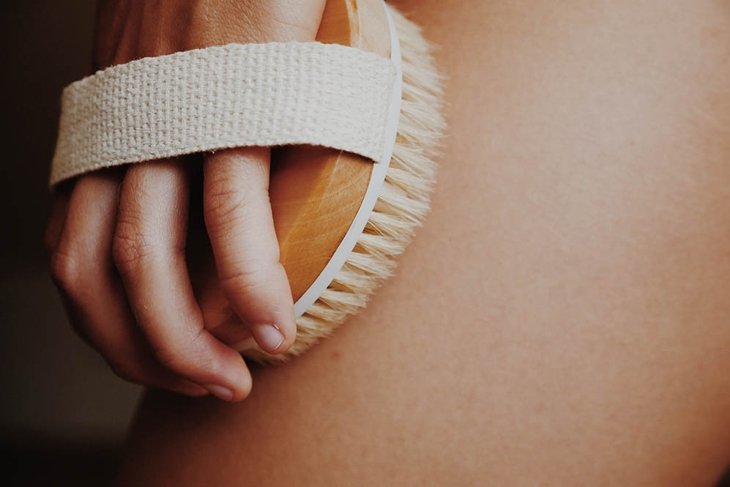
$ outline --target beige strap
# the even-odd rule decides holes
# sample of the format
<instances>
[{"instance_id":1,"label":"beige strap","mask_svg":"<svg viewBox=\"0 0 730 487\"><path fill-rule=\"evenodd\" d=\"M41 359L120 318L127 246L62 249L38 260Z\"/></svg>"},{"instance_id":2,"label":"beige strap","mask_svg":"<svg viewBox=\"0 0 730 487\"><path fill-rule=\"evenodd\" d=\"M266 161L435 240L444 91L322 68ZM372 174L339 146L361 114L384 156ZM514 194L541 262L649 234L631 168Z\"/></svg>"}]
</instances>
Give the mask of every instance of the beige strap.
<instances>
[{"instance_id":1,"label":"beige strap","mask_svg":"<svg viewBox=\"0 0 730 487\"><path fill-rule=\"evenodd\" d=\"M390 60L347 46L309 42L298 43L233 44L146 58L111 67L69 85L63 92L59 133L50 180L51 184L99 168L230 147L300 144L322 145L355 153L376 161L380 160L385 147L385 122L396 72Z\"/></svg>"}]
</instances>

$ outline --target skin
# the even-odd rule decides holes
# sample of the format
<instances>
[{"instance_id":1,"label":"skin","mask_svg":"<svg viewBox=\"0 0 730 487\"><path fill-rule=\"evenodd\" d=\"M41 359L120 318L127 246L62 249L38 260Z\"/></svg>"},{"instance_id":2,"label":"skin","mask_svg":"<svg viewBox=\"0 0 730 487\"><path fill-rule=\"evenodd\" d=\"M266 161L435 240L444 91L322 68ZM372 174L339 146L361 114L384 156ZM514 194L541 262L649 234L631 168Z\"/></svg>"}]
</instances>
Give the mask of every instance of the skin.
<instances>
[{"instance_id":1,"label":"skin","mask_svg":"<svg viewBox=\"0 0 730 487\"><path fill-rule=\"evenodd\" d=\"M152 391L146 395L133 424L119 485L553 485L712 486L730 459L730 302L726 294L730 277L730 62L730 7L717 0L582 1L502 0L445 3L441 0L397 1L441 47L438 62L449 77L447 96L450 133L428 222L401 260L398 271L363 312L326 341L290 365L253 370L256 386L246 402L231 404Z\"/></svg>"},{"instance_id":2,"label":"skin","mask_svg":"<svg viewBox=\"0 0 730 487\"><path fill-rule=\"evenodd\" d=\"M242 148L206 154L203 160L181 161L169 159L150 161L119 170L97 172L82 177L58 189L45 240L51 257L51 273L62 294L74 329L106 359L116 373L129 381L193 396L214 395L226 401L239 401L249 394L252 378L241 356L229 344L252 335L263 349L271 353L285 352L295 339L296 331L291 293L279 256L268 197L270 154L269 148ZM160 0L156 1L107 0L99 2L94 47L94 70L140 58L234 42L307 41L315 38L325 0L267 1ZM247 325L243 334L221 328L213 335L194 294L185 255L190 200L197 170L202 171L203 197L192 211L203 215L221 287L241 322Z\"/></svg>"}]
</instances>

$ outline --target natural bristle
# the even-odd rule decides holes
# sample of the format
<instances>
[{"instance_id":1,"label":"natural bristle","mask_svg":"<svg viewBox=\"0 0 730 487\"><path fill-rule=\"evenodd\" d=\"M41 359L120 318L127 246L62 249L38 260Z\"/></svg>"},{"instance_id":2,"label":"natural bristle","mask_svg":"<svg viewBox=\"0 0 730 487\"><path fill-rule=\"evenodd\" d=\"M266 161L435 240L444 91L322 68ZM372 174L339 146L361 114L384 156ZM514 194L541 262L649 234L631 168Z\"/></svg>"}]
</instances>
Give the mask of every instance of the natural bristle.
<instances>
[{"instance_id":1,"label":"natural bristle","mask_svg":"<svg viewBox=\"0 0 730 487\"><path fill-rule=\"evenodd\" d=\"M279 362L301 354L321 339L328 336L349 316L364 308L376 287L393 272L396 263L395 258L404 251L429 209L430 193L434 185L441 138L445 130L445 122L442 112L442 80L436 70L429 43L423 36L419 27L394 9L390 9L400 41L402 56L403 84L401 112L395 148L382 190L371 216L351 255L329 286L312 306L297 321L297 340L286 354L274 356L255 350L247 350L246 356L262 362Z\"/></svg>"}]
</instances>

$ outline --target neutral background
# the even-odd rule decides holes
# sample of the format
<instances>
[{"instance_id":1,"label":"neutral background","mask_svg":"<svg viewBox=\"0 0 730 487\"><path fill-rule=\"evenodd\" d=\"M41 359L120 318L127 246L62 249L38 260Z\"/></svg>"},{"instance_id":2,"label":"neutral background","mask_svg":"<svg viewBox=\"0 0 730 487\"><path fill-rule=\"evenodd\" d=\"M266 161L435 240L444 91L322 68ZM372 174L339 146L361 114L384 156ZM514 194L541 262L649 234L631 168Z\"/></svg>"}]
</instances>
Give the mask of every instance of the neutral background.
<instances>
[{"instance_id":1,"label":"neutral background","mask_svg":"<svg viewBox=\"0 0 730 487\"><path fill-rule=\"evenodd\" d=\"M113 468L140 391L116 378L101 360L75 336L68 325L56 292L48 276L42 238L48 205L47 175L55 141L60 93L63 86L86 75L90 57L94 0L3 0L0 4L0 65L3 69L0 79L0 121L4 158L0 166L0 203L4 211L4 229L0 231L0 391L0 447L5 460L10 462L10 485L39 485L43 484L104 485L104 479Z\"/></svg>"},{"instance_id":2,"label":"neutral background","mask_svg":"<svg viewBox=\"0 0 730 487\"><path fill-rule=\"evenodd\" d=\"M39 484L44 478L53 479L52 485L69 476L92 483L95 475L100 475L111 466L135 406L140 390L117 379L100 359L78 339L67 324L60 301L48 276L42 238L48 204L47 175L55 141L60 93L63 86L87 74L93 24L94 2L90 0L5 0L0 3L0 64L2 68L0 96L3 160L0 164L0 202L4 223L0 235L0 439L4 456L11 455L11 485Z\"/></svg>"}]
</instances>

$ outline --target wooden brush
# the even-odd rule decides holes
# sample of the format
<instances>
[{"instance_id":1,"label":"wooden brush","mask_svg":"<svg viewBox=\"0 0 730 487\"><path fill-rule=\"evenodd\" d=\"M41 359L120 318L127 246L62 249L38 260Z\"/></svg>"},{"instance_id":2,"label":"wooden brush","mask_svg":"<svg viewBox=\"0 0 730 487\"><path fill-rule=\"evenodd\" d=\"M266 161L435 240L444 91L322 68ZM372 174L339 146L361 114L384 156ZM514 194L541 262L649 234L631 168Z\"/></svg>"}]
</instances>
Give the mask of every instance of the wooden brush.
<instances>
[{"instance_id":1,"label":"wooden brush","mask_svg":"<svg viewBox=\"0 0 730 487\"><path fill-rule=\"evenodd\" d=\"M300 354L331 333L351 315L362 309L379 283L393 272L396 256L401 254L429 209L429 196L434 183L439 143L446 127L442 112L442 80L435 68L430 45L422 35L419 27L381 0L329 0L327 4L317 38L319 42L344 44L391 58L400 69L400 110L391 114L394 143L389 164L382 175L373 175L376 167L373 162L360 156L332 149L308 146L289 146L274 152L270 190L270 195L282 262L287 272L296 306L298 332L296 342L286 354L273 356L261 351L251 338L237 345L245 356L261 361L281 361ZM217 316L230 320L233 312L229 308ZM216 300L225 308L225 300L220 292Z\"/></svg>"},{"instance_id":2,"label":"wooden brush","mask_svg":"<svg viewBox=\"0 0 730 487\"><path fill-rule=\"evenodd\" d=\"M379 282L393 272L395 257L401 253L429 208L429 196L435 177L435 159L443 129L441 80L435 69L429 46L417 26L380 0L328 0L316 42L300 43L228 44L139 59L104 69L64 88L58 140L51 171L50 185L101 168L243 146L274 146L270 184L270 195L281 260L291 283L298 329L296 342L285 355L268 356L258 348L220 290L211 251L194 244L207 240L204 229L189 231L189 264L192 282L207 328L219 339L234 346L247 356L262 361L280 361L302 353L363 307Z\"/></svg>"}]
</instances>

